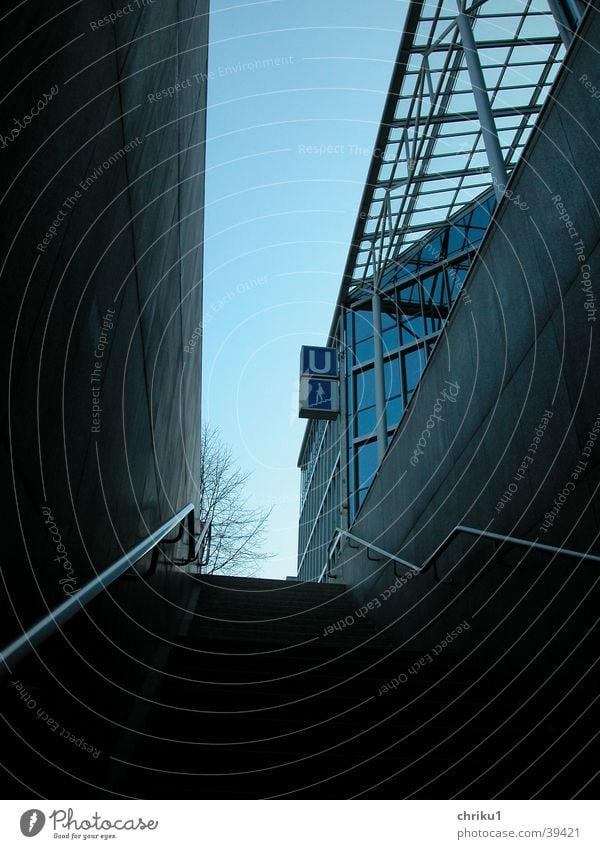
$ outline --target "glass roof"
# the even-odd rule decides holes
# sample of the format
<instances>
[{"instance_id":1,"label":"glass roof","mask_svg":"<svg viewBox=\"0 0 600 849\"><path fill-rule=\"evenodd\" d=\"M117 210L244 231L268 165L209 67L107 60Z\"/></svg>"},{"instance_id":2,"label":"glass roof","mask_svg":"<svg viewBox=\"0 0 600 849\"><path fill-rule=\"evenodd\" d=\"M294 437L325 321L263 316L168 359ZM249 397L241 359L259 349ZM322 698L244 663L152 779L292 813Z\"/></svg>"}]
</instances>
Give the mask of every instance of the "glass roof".
<instances>
[{"instance_id":1,"label":"glass roof","mask_svg":"<svg viewBox=\"0 0 600 849\"><path fill-rule=\"evenodd\" d=\"M375 268L380 270L400 253L427 238L431 231L447 223L460 209L492 185L486 152L456 22L457 0L412 0L363 196L344 278L344 299L363 285L371 289ZM564 55L564 47L547 0L481 0L466 8L472 18L474 35L508 175L517 162Z\"/></svg>"}]
</instances>

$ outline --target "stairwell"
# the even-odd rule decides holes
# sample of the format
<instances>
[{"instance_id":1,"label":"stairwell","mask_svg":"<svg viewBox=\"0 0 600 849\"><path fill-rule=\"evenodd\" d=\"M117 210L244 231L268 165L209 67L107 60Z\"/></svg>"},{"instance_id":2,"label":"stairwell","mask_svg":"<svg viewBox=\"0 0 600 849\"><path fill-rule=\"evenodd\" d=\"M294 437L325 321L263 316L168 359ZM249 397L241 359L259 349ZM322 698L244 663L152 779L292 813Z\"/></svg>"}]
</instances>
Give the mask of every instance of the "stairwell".
<instances>
[{"instance_id":1,"label":"stairwell","mask_svg":"<svg viewBox=\"0 0 600 849\"><path fill-rule=\"evenodd\" d=\"M144 736L139 736L126 763L123 785L150 797L168 794L192 798L248 798L453 797L483 798L504 792L507 797L528 796L549 781L545 794L564 794L573 778L568 768L555 777L557 753L562 758L576 742L574 734L553 751L551 745L564 730L565 709L544 719L548 709L548 690L525 706L523 686L498 670L490 674L451 649L424 654L400 650L372 627L367 616L359 618L351 592L345 587L257 579L201 577L197 609L169 650L143 720Z\"/></svg>"},{"instance_id":2,"label":"stairwell","mask_svg":"<svg viewBox=\"0 0 600 849\"><path fill-rule=\"evenodd\" d=\"M151 662L144 665L130 640L120 637L121 645L82 614L59 644L46 643L42 657L26 665L3 689L3 760L11 794L59 798L180 798L184 799L339 798L568 798L585 784L584 797L597 795L597 701L600 687L595 666L583 677L572 663L548 680L533 666L524 675L510 663L489 665L460 648L460 639L438 651L434 641L429 652L406 651L385 627L378 633L367 613L359 616L352 592L344 586L173 573L171 579L187 582L189 604L176 612L176 626L152 633ZM149 606L154 595L149 585L141 585ZM35 704L31 710L16 681ZM589 656L595 654L591 632ZM119 622L112 633L123 634Z\"/></svg>"}]
</instances>

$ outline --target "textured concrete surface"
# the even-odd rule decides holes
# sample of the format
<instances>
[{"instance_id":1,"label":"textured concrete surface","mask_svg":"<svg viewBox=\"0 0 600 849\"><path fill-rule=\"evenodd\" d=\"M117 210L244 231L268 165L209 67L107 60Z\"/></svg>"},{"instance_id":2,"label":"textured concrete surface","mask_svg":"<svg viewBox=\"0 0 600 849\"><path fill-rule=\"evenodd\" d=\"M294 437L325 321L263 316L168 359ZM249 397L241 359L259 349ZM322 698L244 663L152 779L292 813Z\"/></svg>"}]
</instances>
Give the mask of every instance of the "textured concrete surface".
<instances>
[{"instance_id":1,"label":"textured concrete surface","mask_svg":"<svg viewBox=\"0 0 600 849\"><path fill-rule=\"evenodd\" d=\"M4 290L2 347L3 377L1 401L3 477L13 492L6 530L11 544L3 550L3 575L23 622L64 598L62 563L53 561L61 544L73 566L76 587L193 498L199 470L201 345L192 337L201 320L202 285L203 189L208 21L208 0L121 4L95 0L64 9L63 4L28 2L10 15L2 33L3 95L0 130L5 140L18 117L27 115L45 91L58 90L46 106L2 150L2 258L0 270ZM42 511L45 505L51 511L60 540L50 538Z\"/></svg>"},{"instance_id":2,"label":"textured concrete surface","mask_svg":"<svg viewBox=\"0 0 600 849\"><path fill-rule=\"evenodd\" d=\"M600 40L600 16L592 9L559 77L510 185L527 209L504 197L465 287L466 296L457 303L415 397L355 522L353 533L415 563L422 563L458 523L575 549L591 549L598 554L600 447L589 433L600 418L600 399L598 394L600 295L597 272L600 261L599 158L600 110L582 76L594 77ZM508 644L510 634L521 634L540 615L527 640L531 651L563 624L563 647L577 644L565 621L572 612L582 630L589 624L583 599L595 583L597 567L530 557L525 567L513 569L487 561L492 549L482 543L469 555L473 540L461 537L439 564L441 575L458 562L449 583L437 583L431 572L410 582L383 611L373 612L382 626L393 622L397 638L426 648L438 632L467 616L480 617L462 646L477 645L485 637L488 646ZM391 567L347 548L340 561L339 576L366 600L389 582ZM423 439L422 455L410 462L432 412L441 416ZM542 434L523 471L518 472L542 422ZM542 525L558 499L560 508L546 529ZM494 626L507 612L511 615L494 634ZM591 296L586 288L588 270L591 275ZM498 506L510 485L504 504Z\"/></svg>"}]
</instances>

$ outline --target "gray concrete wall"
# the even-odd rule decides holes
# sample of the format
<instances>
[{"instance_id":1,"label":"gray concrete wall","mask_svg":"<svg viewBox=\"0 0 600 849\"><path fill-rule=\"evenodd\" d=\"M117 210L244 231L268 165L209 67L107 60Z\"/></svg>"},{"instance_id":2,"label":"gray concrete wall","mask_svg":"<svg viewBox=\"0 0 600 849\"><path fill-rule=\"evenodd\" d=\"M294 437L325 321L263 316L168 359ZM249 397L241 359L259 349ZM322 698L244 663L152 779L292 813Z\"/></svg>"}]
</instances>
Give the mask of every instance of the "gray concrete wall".
<instances>
[{"instance_id":1,"label":"gray concrete wall","mask_svg":"<svg viewBox=\"0 0 600 849\"><path fill-rule=\"evenodd\" d=\"M94 0L64 9L64 4L30 2L9 15L2 32L3 102L0 118L2 177L3 252L0 272L4 291L2 344L1 443L4 477L13 493L5 529L11 545L4 551L3 570L13 602L23 594L22 613L25 619L65 597L58 583L63 573L43 520L42 507L48 504L75 572L77 587L194 497L199 470L201 347L193 332L201 322L206 82L208 46L208 0L158 0L127 4ZM7 133L54 85L57 93L13 139ZM100 388L101 414L94 421L92 388ZM110 308L111 324L102 340L103 318ZM60 212L61 221L44 245L43 240ZM99 340L104 342L103 357L96 355Z\"/></svg>"},{"instance_id":2,"label":"gray concrete wall","mask_svg":"<svg viewBox=\"0 0 600 849\"><path fill-rule=\"evenodd\" d=\"M600 477L600 439L587 436L600 421L599 368L600 287L596 273L600 263L600 156L600 103L590 85L599 85L600 15L591 9L524 156L510 182L513 198L504 197L450 320L352 529L354 533L419 565L457 524L465 524L580 550L590 546L597 553L600 516L597 488ZM489 560L490 548L482 544L469 554L473 542L462 537L439 565L453 582L439 585L431 573L415 578L370 615L398 641L424 649L468 615L474 624L463 641L464 648L485 638L498 647L507 633L522 633L558 591L557 598L536 624L530 644L540 645L555 628L557 604L561 621L580 603L595 580L596 567L571 565L563 560L533 559L518 570ZM360 603L376 597L393 581L390 564L369 562L364 553L346 548L339 562L338 577L353 586ZM543 524L556 499L560 510L545 530ZM494 625L508 615L494 636ZM581 626L586 619L581 609L577 615ZM537 433L540 440L528 455ZM585 291L590 273L591 294Z\"/></svg>"}]
</instances>

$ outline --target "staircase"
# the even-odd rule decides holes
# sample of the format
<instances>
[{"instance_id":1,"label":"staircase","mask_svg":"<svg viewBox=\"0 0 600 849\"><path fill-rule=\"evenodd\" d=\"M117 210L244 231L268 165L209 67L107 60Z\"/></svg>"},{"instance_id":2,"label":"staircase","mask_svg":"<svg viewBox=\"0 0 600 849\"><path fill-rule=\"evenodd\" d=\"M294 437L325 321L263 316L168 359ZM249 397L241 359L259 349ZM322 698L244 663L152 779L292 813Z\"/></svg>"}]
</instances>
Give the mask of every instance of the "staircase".
<instances>
[{"instance_id":1,"label":"staircase","mask_svg":"<svg viewBox=\"0 0 600 849\"><path fill-rule=\"evenodd\" d=\"M344 586L182 574L190 589L188 610L178 611L177 624L150 646L152 662L145 666L127 638L118 646L84 616L61 644L45 643L42 659L20 669L17 677L37 706L30 708L12 681L4 685L2 758L13 797L234 799L285 798L531 798L569 798L585 784L584 797L597 797L598 736L596 714L600 687L595 665L583 678L575 663L564 664L549 682L534 665L518 675L510 661L487 666L461 651L460 640L439 652L409 652L378 631L367 616L356 616L357 602ZM580 651L596 657L594 630ZM99 756L76 743L83 735ZM155 591L144 585L149 603ZM100 633L104 642L92 649Z\"/></svg>"},{"instance_id":2,"label":"staircase","mask_svg":"<svg viewBox=\"0 0 600 849\"><path fill-rule=\"evenodd\" d=\"M159 797L166 791L180 798L408 798L490 797L499 793L511 798L528 796L549 782L543 795L568 795L576 769L579 787L581 772L576 762L555 777L557 757L566 763L578 742L576 730L552 750L551 745L562 732L574 699L547 719L549 694L543 691L525 707L523 685L511 683L512 672L487 674L448 649L438 655L399 651L365 618L357 618L355 600L344 587L255 579L201 577L199 602L194 616L166 653L163 674L157 678L143 722L144 734L120 761L122 790L137 788L140 796Z\"/></svg>"}]
</instances>

